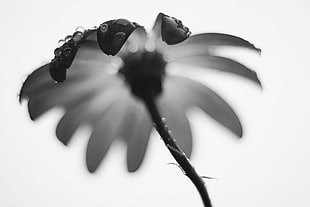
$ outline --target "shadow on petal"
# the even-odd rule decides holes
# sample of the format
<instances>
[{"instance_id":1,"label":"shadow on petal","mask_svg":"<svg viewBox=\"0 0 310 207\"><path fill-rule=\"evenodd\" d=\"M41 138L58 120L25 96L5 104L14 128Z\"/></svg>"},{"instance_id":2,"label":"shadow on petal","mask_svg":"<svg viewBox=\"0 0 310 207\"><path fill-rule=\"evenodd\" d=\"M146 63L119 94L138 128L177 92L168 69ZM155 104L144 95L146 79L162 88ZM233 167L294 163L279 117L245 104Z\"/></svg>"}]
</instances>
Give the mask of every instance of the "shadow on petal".
<instances>
[{"instance_id":1,"label":"shadow on petal","mask_svg":"<svg viewBox=\"0 0 310 207\"><path fill-rule=\"evenodd\" d=\"M121 87L123 86L111 84L112 85L106 88L102 88L99 95L86 98L79 102L75 102L74 106L66 107L66 111L64 115L60 120L57 126L56 131L56 136L63 144L67 145L71 138L74 133L81 124L90 124L93 128L101 118L105 116L105 112L109 106L113 103L118 96L121 91Z\"/></svg>"},{"instance_id":2,"label":"shadow on petal","mask_svg":"<svg viewBox=\"0 0 310 207\"><path fill-rule=\"evenodd\" d=\"M127 168L129 172L134 172L139 169L141 165L145 155L147 148L151 132L153 128L153 125L148 113L145 108L144 104L138 100L132 97L132 101L129 104L126 116L120 129L121 136L126 140L128 148L127 149Z\"/></svg>"},{"instance_id":3,"label":"shadow on petal","mask_svg":"<svg viewBox=\"0 0 310 207\"><path fill-rule=\"evenodd\" d=\"M200 108L214 119L231 131L239 137L242 137L243 132L241 123L238 117L234 111L229 104L224 101L220 96L208 87L190 79L184 77L178 76L168 76L166 82L165 90L170 90L169 94L174 94L175 99L175 103L182 105L185 109L191 107L195 106Z\"/></svg>"},{"instance_id":4,"label":"shadow on petal","mask_svg":"<svg viewBox=\"0 0 310 207\"><path fill-rule=\"evenodd\" d=\"M95 172L101 162L105 156L113 141L117 137L117 133L125 116L126 112L128 106L127 105L129 97L129 92L126 93L118 94L118 98L110 105L108 107L103 114L102 119L98 120L94 128L89 140L87 147L86 157L87 167L90 172Z\"/></svg>"}]
</instances>

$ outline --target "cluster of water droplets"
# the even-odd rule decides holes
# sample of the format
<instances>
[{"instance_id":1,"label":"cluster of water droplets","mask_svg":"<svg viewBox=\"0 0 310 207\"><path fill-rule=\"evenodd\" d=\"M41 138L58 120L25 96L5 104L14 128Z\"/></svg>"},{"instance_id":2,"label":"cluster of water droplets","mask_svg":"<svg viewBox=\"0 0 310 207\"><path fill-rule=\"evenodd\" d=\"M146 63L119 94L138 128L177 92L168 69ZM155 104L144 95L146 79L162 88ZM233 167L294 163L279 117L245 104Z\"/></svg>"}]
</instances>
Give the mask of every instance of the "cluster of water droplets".
<instances>
[{"instance_id":1,"label":"cluster of water droplets","mask_svg":"<svg viewBox=\"0 0 310 207\"><path fill-rule=\"evenodd\" d=\"M66 78L66 69L68 69L71 65L78 50L79 46L85 38L86 37L89 30L87 30L82 27L77 27L72 35L67 35L65 38L58 41L59 47L54 50L54 55L56 56L52 59L50 69L50 73L53 79L57 82L63 82Z\"/></svg>"},{"instance_id":2,"label":"cluster of water droplets","mask_svg":"<svg viewBox=\"0 0 310 207\"><path fill-rule=\"evenodd\" d=\"M164 129L168 134L172 140L173 139L175 141L176 141L173 137L172 131L168 128L167 121L166 117L162 117L161 120L164 125Z\"/></svg>"},{"instance_id":3,"label":"cluster of water droplets","mask_svg":"<svg viewBox=\"0 0 310 207\"><path fill-rule=\"evenodd\" d=\"M59 47L63 46L66 43L70 42L72 39L74 43L78 43L84 38L85 34L87 31L86 29L80 26L76 28L74 33L72 34L74 35L67 35L64 39L60 39L58 42Z\"/></svg>"},{"instance_id":4,"label":"cluster of water droplets","mask_svg":"<svg viewBox=\"0 0 310 207\"><path fill-rule=\"evenodd\" d=\"M74 33L72 35L68 35L63 39L59 40L58 43L59 47L54 50L55 59L56 58L62 59L71 55L73 49L78 46L80 42L84 39L87 32L88 31L84 28L80 26L76 28Z\"/></svg>"}]
</instances>

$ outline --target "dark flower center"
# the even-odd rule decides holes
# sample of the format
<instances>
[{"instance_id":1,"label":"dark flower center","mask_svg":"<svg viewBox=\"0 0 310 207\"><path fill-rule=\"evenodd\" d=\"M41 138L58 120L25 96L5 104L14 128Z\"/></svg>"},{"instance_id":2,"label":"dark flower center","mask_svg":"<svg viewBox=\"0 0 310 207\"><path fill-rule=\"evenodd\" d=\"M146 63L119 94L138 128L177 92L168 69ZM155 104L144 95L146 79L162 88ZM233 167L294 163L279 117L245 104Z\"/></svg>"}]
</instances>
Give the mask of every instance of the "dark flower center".
<instances>
[{"instance_id":1,"label":"dark flower center","mask_svg":"<svg viewBox=\"0 0 310 207\"><path fill-rule=\"evenodd\" d=\"M162 82L165 75L165 70L166 62L163 57L162 54L156 51L151 51L151 52L144 50L145 51L140 51L133 53L128 53L123 59L124 64L119 70L119 74L123 75L126 81L131 88L132 93L138 97L142 98L146 98L150 96L154 97L160 94L162 90Z\"/></svg>"}]
</instances>

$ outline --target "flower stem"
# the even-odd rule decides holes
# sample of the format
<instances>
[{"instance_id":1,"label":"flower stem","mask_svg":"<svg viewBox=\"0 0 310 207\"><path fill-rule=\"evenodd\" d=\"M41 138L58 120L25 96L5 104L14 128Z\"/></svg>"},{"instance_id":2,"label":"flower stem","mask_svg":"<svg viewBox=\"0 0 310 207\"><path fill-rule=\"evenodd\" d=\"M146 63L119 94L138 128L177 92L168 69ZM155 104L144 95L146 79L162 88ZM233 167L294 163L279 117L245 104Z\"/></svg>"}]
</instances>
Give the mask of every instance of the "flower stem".
<instances>
[{"instance_id":1,"label":"flower stem","mask_svg":"<svg viewBox=\"0 0 310 207\"><path fill-rule=\"evenodd\" d=\"M177 162L183 170L185 174L193 183L197 189L201 197L205 207L212 207L210 199L207 192L204 181L202 179L197 173L184 152L182 150L177 144L176 141L171 135L166 124L162 119L162 118L155 103L155 97L145 97L147 98L143 98L143 99L150 114L154 123L156 124L156 128L159 134L162 138L165 144L172 155Z\"/></svg>"}]
</instances>

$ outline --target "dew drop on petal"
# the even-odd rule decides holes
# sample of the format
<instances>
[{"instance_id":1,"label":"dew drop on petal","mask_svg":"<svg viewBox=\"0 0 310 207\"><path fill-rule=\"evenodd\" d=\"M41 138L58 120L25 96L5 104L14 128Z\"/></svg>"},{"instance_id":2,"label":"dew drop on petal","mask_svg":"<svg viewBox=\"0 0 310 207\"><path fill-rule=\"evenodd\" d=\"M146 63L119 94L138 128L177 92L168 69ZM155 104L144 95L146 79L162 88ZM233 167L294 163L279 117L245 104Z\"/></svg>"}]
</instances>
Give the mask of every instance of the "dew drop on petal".
<instances>
[{"instance_id":1,"label":"dew drop on petal","mask_svg":"<svg viewBox=\"0 0 310 207\"><path fill-rule=\"evenodd\" d=\"M67 43L68 42L72 39L72 35L67 35L65 38L65 42Z\"/></svg>"},{"instance_id":2,"label":"dew drop on petal","mask_svg":"<svg viewBox=\"0 0 310 207\"><path fill-rule=\"evenodd\" d=\"M71 48L69 47L68 47L63 50L65 51L63 51L65 56L70 56L72 51L71 52Z\"/></svg>"},{"instance_id":3,"label":"dew drop on petal","mask_svg":"<svg viewBox=\"0 0 310 207\"><path fill-rule=\"evenodd\" d=\"M102 24L101 24L99 28L100 28L100 31L104 33L107 32L109 27L108 24L104 23Z\"/></svg>"},{"instance_id":4,"label":"dew drop on petal","mask_svg":"<svg viewBox=\"0 0 310 207\"><path fill-rule=\"evenodd\" d=\"M115 34L113 39L113 43L118 46L122 45L124 42L126 38L126 34L123 32L119 32Z\"/></svg>"},{"instance_id":5,"label":"dew drop on petal","mask_svg":"<svg viewBox=\"0 0 310 207\"><path fill-rule=\"evenodd\" d=\"M65 43L65 40L61 39L58 41L58 45L61 46Z\"/></svg>"},{"instance_id":6,"label":"dew drop on petal","mask_svg":"<svg viewBox=\"0 0 310 207\"><path fill-rule=\"evenodd\" d=\"M124 19L118 19L116 23L117 24L123 26L127 26L130 22L128 20Z\"/></svg>"},{"instance_id":7,"label":"dew drop on petal","mask_svg":"<svg viewBox=\"0 0 310 207\"><path fill-rule=\"evenodd\" d=\"M73 39L72 37L73 41L78 42L81 40L82 40L83 36L84 36L82 32L78 31L76 31L73 35Z\"/></svg>"},{"instance_id":8,"label":"dew drop on petal","mask_svg":"<svg viewBox=\"0 0 310 207\"><path fill-rule=\"evenodd\" d=\"M56 57L60 57L62 54L62 49L58 48L57 47L54 51L54 54Z\"/></svg>"},{"instance_id":9,"label":"dew drop on petal","mask_svg":"<svg viewBox=\"0 0 310 207\"><path fill-rule=\"evenodd\" d=\"M78 32L85 33L86 29L84 27L80 26L76 28L75 31Z\"/></svg>"}]
</instances>

